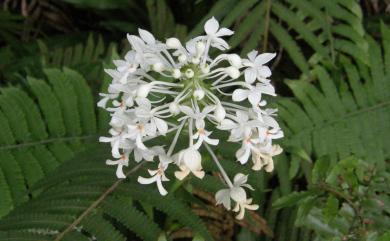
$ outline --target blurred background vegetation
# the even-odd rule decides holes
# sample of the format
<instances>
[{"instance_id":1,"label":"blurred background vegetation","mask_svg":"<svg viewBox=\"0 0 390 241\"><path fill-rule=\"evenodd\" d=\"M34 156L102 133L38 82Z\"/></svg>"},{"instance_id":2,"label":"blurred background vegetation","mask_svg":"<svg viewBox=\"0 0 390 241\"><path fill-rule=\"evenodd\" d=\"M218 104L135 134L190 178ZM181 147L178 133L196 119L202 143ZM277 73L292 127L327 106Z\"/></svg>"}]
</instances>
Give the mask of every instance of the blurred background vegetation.
<instances>
[{"instance_id":1,"label":"blurred background vegetation","mask_svg":"<svg viewBox=\"0 0 390 241\"><path fill-rule=\"evenodd\" d=\"M184 0L60 0L0 0L0 240L26 241L31 240L105 241L128 240L221 240L258 241L390 240L390 62L390 0L384 0ZM220 186L209 156L204 157L203 164L208 173L203 182L193 179L172 183L168 197L160 197L156 189L138 185L132 174L127 181L116 181L113 170L103 164L110 153L107 147L96 144L98 135L107 131L108 116L96 108L98 93L107 87L109 79L103 71L113 60L121 57L130 48L124 34L136 33L138 28L148 29L160 40L173 36L183 40L202 32L204 21L213 15L225 26L237 32L229 41L232 51L244 55L252 49L278 53L277 59L272 63L273 79L279 96L275 102L286 138L280 143L286 152L277 159L274 174L257 173L236 163L230 145L219 146L217 152L229 174L239 172L250 174L250 183L257 191L253 195L261 209L249 213L244 221L237 222L232 214L215 205L213 194ZM127 168L132 172L144 172L147 166Z\"/></svg>"}]
</instances>

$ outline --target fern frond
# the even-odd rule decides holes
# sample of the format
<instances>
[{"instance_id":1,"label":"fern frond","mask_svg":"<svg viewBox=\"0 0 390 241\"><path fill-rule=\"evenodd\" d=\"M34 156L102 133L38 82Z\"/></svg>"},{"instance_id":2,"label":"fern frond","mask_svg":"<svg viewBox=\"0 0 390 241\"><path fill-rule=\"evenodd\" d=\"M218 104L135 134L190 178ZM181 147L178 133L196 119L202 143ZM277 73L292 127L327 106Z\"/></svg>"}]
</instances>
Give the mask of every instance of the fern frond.
<instances>
[{"instance_id":1,"label":"fern frond","mask_svg":"<svg viewBox=\"0 0 390 241\"><path fill-rule=\"evenodd\" d=\"M29 189L61 163L73 157L78 151L86 146L85 140L94 136L96 132L96 120L92 95L83 77L70 69L61 70L51 69L47 71L49 81L29 77L27 86L25 90L14 87L0 88L0 103L0 190L2 194L2 202L0 202L0 216L4 216L14 207L26 201L35 195Z\"/></svg>"},{"instance_id":2,"label":"fern frond","mask_svg":"<svg viewBox=\"0 0 390 241\"><path fill-rule=\"evenodd\" d=\"M342 68L328 70L317 65L311 72L312 76L317 80L320 86L316 87L303 78L299 81L291 81L287 83L297 97L297 101L283 100L279 102L280 116L284 121L285 129L291 134L286 143L304 148L309 153L317 156L330 155L334 160L352 154L371 160L376 161L379 166L383 166L385 160L389 158L390 154L388 147L390 143L387 137L390 135L389 120L390 116L389 79L385 74L385 69L382 57L381 46L373 40L369 39L370 49L370 56L367 60L370 66L363 76L347 57L341 57L340 62ZM352 59L359 64L359 59Z\"/></svg>"},{"instance_id":3,"label":"fern frond","mask_svg":"<svg viewBox=\"0 0 390 241\"><path fill-rule=\"evenodd\" d=\"M184 226L191 228L193 232L202 236L207 240L213 240L201 219L193 213L191 209L182 201L172 195L162 198L154 187L144 187L135 182L131 176L128 182L114 178L112 170L104 165L104 157L101 152L108 152L107 148L96 147L79 154L73 160L65 162L56 170L51 173L32 190L39 193L36 198L18 207L0 221L0 231L5 231L6 233L23 232L34 230L50 230L52 234L49 240L71 240L71 236L78 240L84 240L83 236L88 238L95 237L102 240L124 240L124 230L130 230L145 240L156 240L162 232L159 226L145 214L136 208L129 199L148 204L164 213ZM128 174L138 169L140 164L132 169ZM77 173L72 172L78 169L82 170ZM122 228L118 229L117 222ZM104 149L99 153L98 149ZM87 172L87 166L91 169ZM100 172L104 168L106 172ZM106 175L109 171L111 176Z\"/></svg>"}]
</instances>

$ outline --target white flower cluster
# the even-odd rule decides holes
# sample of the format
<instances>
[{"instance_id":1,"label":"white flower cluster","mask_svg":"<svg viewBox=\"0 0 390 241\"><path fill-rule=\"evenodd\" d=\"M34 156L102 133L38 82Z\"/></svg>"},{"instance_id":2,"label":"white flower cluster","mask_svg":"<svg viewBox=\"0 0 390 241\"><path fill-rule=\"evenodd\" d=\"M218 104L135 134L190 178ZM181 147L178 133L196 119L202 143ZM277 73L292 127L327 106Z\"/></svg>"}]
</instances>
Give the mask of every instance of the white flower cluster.
<instances>
[{"instance_id":1,"label":"white flower cluster","mask_svg":"<svg viewBox=\"0 0 390 241\"><path fill-rule=\"evenodd\" d=\"M243 59L236 54L223 53L213 58L208 54L211 48L226 50L230 47L221 37L233 35L232 31L226 28L219 28L219 24L215 18L211 18L205 24L204 28L206 35L196 37L190 40L184 45L176 38L168 38L165 43L156 40L152 34L145 30L139 29L139 36L131 35L127 36L132 48L123 59L114 61L116 68L105 70L113 79L106 94L100 94L104 98L97 104L111 113L110 130L111 137L101 137L99 141L112 143L112 156L117 160L107 160L107 165L117 165L117 178L126 178L122 166L128 166L129 156L133 155L136 162L143 160L157 163L156 170L148 170L151 177L139 177L138 181L142 184L156 183L159 191L164 196L167 192L162 183L168 181L165 171L171 163L178 167L174 177L180 180L191 174L198 178L203 178L205 174L202 168L202 156L200 152L203 149L208 151L217 165L228 188L219 191L216 195L217 204L221 203L230 211L232 199L236 204L233 211L239 212L237 218L243 218L245 209L257 209L257 205L252 204L243 187L252 188L246 183L247 177L239 172L231 181L209 145L216 146L222 141L213 136L213 132L220 131L231 132L227 141L241 143L241 147L236 152L236 160L245 165L252 156L253 170L260 170L264 168L268 173L274 169L272 157L282 152L280 147L272 144L272 139L283 138L283 133L274 118L276 110L265 108L267 102L263 99L263 95L275 96L275 89L270 83L271 70L265 64L276 56L270 52L258 55L258 51L252 51ZM148 141L159 136L165 136L170 132L175 133L169 146L148 146ZM184 135L188 137L188 147L178 150L174 153L178 139Z\"/></svg>"}]
</instances>

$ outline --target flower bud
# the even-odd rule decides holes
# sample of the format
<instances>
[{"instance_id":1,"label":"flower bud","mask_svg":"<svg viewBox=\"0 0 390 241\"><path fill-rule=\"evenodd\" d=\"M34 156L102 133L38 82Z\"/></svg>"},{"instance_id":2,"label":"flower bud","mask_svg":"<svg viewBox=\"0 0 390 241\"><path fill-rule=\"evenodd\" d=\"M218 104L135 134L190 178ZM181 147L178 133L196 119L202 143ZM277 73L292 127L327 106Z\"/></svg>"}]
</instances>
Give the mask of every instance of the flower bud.
<instances>
[{"instance_id":1,"label":"flower bud","mask_svg":"<svg viewBox=\"0 0 390 241\"><path fill-rule=\"evenodd\" d=\"M151 86L148 84L143 84L145 85L141 85L138 89L137 92L137 96L142 98L146 98L148 95L151 89Z\"/></svg>"},{"instance_id":2,"label":"flower bud","mask_svg":"<svg viewBox=\"0 0 390 241\"><path fill-rule=\"evenodd\" d=\"M180 109L178 104L175 102L173 102L169 104L169 111L174 115L176 115L180 113Z\"/></svg>"},{"instance_id":3,"label":"flower bud","mask_svg":"<svg viewBox=\"0 0 390 241\"><path fill-rule=\"evenodd\" d=\"M200 41L196 43L196 46L197 54L200 55L204 52L205 48L205 44L201 41Z\"/></svg>"},{"instance_id":4,"label":"flower bud","mask_svg":"<svg viewBox=\"0 0 390 241\"><path fill-rule=\"evenodd\" d=\"M214 111L214 115L215 119L217 122L221 122L224 118L225 120L226 112L222 105L218 104L220 105L217 105Z\"/></svg>"},{"instance_id":5,"label":"flower bud","mask_svg":"<svg viewBox=\"0 0 390 241\"><path fill-rule=\"evenodd\" d=\"M198 89L194 91L193 96L198 100L200 100L204 98L205 94L205 93L202 89Z\"/></svg>"},{"instance_id":6,"label":"flower bud","mask_svg":"<svg viewBox=\"0 0 390 241\"><path fill-rule=\"evenodd\" d=\"M179 69L174 69L172 72L172 74L173 78L177 79L181 77L182 74Z\"/></svg>"},{"instance_id":7,"label":"flower bud","mask_svg":"<svg viewBox=\"0 0 390 241\"><path fill-rule=\"evenodd\" d=\"M184 63L188 60L187 59L186 55L182 54L180 55L179 55L178 59L180 63Z\"/></svg>"},{"instance_id":8,"label":"flower bud","mask_svg":"<svg viewBox=\"0 0 390 241\"><path fill-rule=\"evenodd\" d=\"M177 49L181 47L182 46L180 42L177 38L169 38L166 40L166 44L168 48L173 49Z\"/></svg>"},{"instance_id":9,"label":"flower bud","mask_svg":"<svg viewBox=\"0 0 390 241\"><path fill-rule=\"evenodd\" d=\"M160 72L164 69L164 65L162 63L158 62L154 64L153 65L153 70L157 72Z\"/></svg>"},{"instance_id":10,"label":"flower bud","mask_svg":"<svg viewBox=\"0 0 390 241\"><path fill-rule=\"evenodd\" d=\"M200 63L200 59L195 57L194 56L191 60L192 63L195 64L199 64Z\"/></svg>"},{"instance_id":11,"label":"flower bud","mask_svg":"<svg viewBox=\"0 0 390 241\"><path fill-rule=\"evenodd\" d=\"M235 54L229 54L227 58L230 64L235 67L238 68L241 66L241 59L239 55Z\"/></svg>"},{"instance_id":12,"label":"flower bud","mask_svg":"<svg viewBox=\"0 0 390 241\"><path fill-rule=\"evenodd\" d=\"M191 69L187 69L185 72L185 76L188 78L192 78L194 75L194 71Z\"/></svg>"},{"instance_id":13,"label":"flower bud","mask_svg":"<svg viewBox=\"0 0 390 241\"><path fill-rule=\"evenodd\" d=\"M204 74L208 74L210 71L210 67L207 65L202 65L200 68L202 73Z\"/></svg>"},{"instance_id":14,"label":"flower bud","mask_svg":"<svg viewBox=\"0 0 390 241\"><path fill-rule=\"evenodd\" d=\"M225 67L225 71L231 78L235 79L239 77L240 76L240 72L239 71L236 67L231 66L226 68Z\"/></svg>"}]
</instances>

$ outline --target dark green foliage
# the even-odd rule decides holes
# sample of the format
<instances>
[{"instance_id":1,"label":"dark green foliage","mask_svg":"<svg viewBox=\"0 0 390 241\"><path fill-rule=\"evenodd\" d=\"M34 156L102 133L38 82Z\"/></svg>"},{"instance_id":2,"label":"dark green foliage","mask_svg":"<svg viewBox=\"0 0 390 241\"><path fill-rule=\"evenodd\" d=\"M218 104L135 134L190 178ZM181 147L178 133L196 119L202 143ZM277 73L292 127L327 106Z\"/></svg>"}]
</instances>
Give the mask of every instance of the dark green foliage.
<instances>
[{"instance_id":1,"label":"dark green foliage","mask_svg":"<svg viewBox=\"0 0 390 241\"><path fill-rule=\"evenodd\" d=\"M381 46L371 40L367 40L371 48L369 62L371 67L361 66L361 70L354 66L352 61L345 57L341 57L339 68L326 69L317 65L311 72L310 77L304 77L297 81L289 81L288 83L298 100L281 100L278 105L281 118L284 122L285 130L291 138L287 138L286 144L303 148L310 154L314 154L319 157L328 154L334 162L338 158L342 158L352 154L374 162L381 167L385 165L384 161L390 157L389 148L387 148L390 144L389 140L390 132L389 124L390 116L390 92L389 77L383 73L390 71L384 68L386 61L381 57L388 55L390 51L388 47L390 42L384 42L382 55ZM318 81L320 86L316 87L309 83L308 79ZM365 78L358 73L363 70L368 71L368 76Z\"/></svg>"},{"instance_id":2,"label":"dark green foliage","mask_svg":"<svg viewBox=\"0 0 390 241\"><path fill-rule=\"evenodd\" d=\"M29 78L28 85L25 90L12 87L2 88L0 98L1 139L0 154L0 185L2 196L2 202L0 202L0 215L4 216L15 206L29 199L30 189L34 184L62 162L69 159L81 148L80 144L89 139L95 138L96 128L96 120L94 112L94 101L84 79L74 71L67 69L63 71L56 69L47 70L48 80Z\"/></svg>"},{"instance_id":3,"label":"dark green foliage","mask_svg":"<svg viewBox=\"0 0 390 241\"><path fill-rule=\"evenodd\" d=\"M105 240L162 240L181 228L190 229L197 238L212 239L207 228L209 219L203 220L192 212L189 204L206 205L191 192L194 188L213 193L223 187L219 177L212 175L216 168L208 156L204 154L202 164L207 172L204 180L189 178L182 182L172 182L168 197L161 197L154 186L141 186L131 174L129 180L118 182L112 169L103 164L110 154L107 146L90 146L89 141L96 142L98 130L106 132L109 115L106 111L96 110L97 92L107 89L110 78L102 71L106 64L119 57L116 51L116 44L105 44L109 41L124 39L125 33L136 34L138 26L148 30L161 40L174 35L182 40L203 33L203 23L213 15L220 21L221 26L233 29L236 33L229 41L232 51L244 56L252 49L279 53L273 71L278 93L287 94L285 83L289 86L294 97L281 97L276 104L286 137L281 144L286 153L276 158L274 174L253 171L234 162L234 149L229 145L220 146L215 150L229 176L238 172L249 174L249 182L257 191L250 194L260 206L258 214L265 218L275 237L251 234L246 228L233 238L239 240L318 241L360 237L360 231L370 231L367 240L389 241L389 225L388 174L378 171L387 169L389 156L390 116L390 31L383 23L379 24L382 36L377 31L371 38L363 27L363 12L356 0L278 0L148 1L63 0L60 6L71 6L70 13L80 15L80 21L75 23L77 31L55 37L37 28L36 34L43 39L25 43L21 42L23 28L30 27L21 15L0 11L0 42L8 45L0 48L0 79L5 85L0 88L0 219L0 240L26 241L31 240L53 240L69 226L69 231L61 240L70 241ZM360 215L372 223L362 224L351 207L350 199L361 211ZM115 184L119 185L95 206L91 206ZM362 172L377 174L367 182ZM70 226L78 217L82 217L75 227ZM126 51L128 44L119 45L121 51ZM82 33L87 26L94 33ZM344 159L351 154L363 159L353 158ZM49 10L49 16L59 17ZM80 153L84 149L92 150Z\"/></svg>"},{"instance_id":4,"label":"dark green foliage","mask_svg":"<svg viewBox=\"0 0 390 241\"><path fill-rule=\"evenodd\" d=\"M151 219L141 210L137 208L131 200L149 204L185 226L202 236L207 240L213 240L200 218L195 215L185 203L173 195L162 198L155 188L150 186L145 187L135 182L135 177L123 182L115 178L112 169L105 166L104 161L109 151L107 147L95 146L89 150L80 154L72 160L65 163L36 185L33 191L40 192L37 198L17 208L0 221L0 230L5 231L8 236L18 235L22 232L27 232L49 238L53 240L83 213L88 212L63 238L67 238L77 232L79 236L94 237L106 240L124 240L126 232L122 229L118 229L117 222L127 229L131 230L138 236L145 240L155 240L162 234L161 227ZM109 193L106 191L114 187L113 192ZM90 209L95 202L99 203ZM39 230L46 230L41 234Z\"/></svg>"},{"instance_id":5,"label":"dark green foliage","mask_svg":"<svg viewBox=\"0 0 390 241\"><path fill-rule=\"evenodd\" d=\"M296 220L296 225L304 226L315 231L317 235L317 240L341 240L345 239L358 240L376 240L390 228L390 213L388 212L389 192L384 186L388 185L390 181L388 174L383 170L377 169L373 166L353 157L342 160L329 169L320 169L324 162L316 162L313 170L318 170L315 172L321 172L315 180L311 182L308 191L304 191L299 193L295 192L281 198L274 203L274 207L278 208L287 207L298 205L298 216Z\"/></svg>"}]
</instances>

